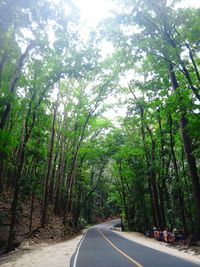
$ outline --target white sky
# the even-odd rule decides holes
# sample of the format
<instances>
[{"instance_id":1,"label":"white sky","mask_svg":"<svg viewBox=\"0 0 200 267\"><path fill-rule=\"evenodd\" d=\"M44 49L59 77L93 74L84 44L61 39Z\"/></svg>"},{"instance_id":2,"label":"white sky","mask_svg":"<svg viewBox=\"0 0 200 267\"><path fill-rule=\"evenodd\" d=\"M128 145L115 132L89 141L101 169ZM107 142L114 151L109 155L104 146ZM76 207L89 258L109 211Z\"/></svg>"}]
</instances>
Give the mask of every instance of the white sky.
<instances>
[{"instance_id":1,"label":"white sky","mask_svg":"<svg viewBox=\"0 0 200 267\"><path fill-rule=\"evenodd\" d=\"M199 9L200 5L200 0L182 0L182 2L177 6L184 7L198 7Z\"/></svg>"},{"instance_id":2,"label":"white sky","mask_svg":"<svg viewBox=\"0 0 200 267\"><path fill-rule=\"evenodd\" d=\"M111 13L115 6L113 6L112 0L73 0L73 1L80 9L80 11L83 23L83 26L81 30L81 34L83 37L83 39L87 40L88 35L90 31L90 30L95 29L95 28L99 22L108 17L111 16ZM108 111L102 115L112 120L116 121L117 117L124 117L126 114L126 107L124 106L120 108L118 107L109 109ZM200 0L182 0L180 4L177 5L177 7L200 7ZM109 54L113 52L113 47L109 43L103 42L102 47L102 56L105 57ZM116 104L118 103L118 99L114 98L116 97L110 96L105 102L108 104ZM133 76L128 74L127 80L126 82L126 78L122 79L123 87Z\"/></svg>"},{"instance_id":3,"label":"white sky","mask_svg":"<svg viewBox=\"0 0 200 267\"><path fill-rule=\"evenodd\" d=\"M82 18L85 23L85 27L89 27L90 28L94 27L101 21L105 18L110 17L114 8L115 10L115 5L113 1L111 0L73 0L73 1L80 9L80 13ZM178 6L183 7L200 7L200 0L182 0L180 4L178 4ZM169 0L170 3L171 0Z\"/></svg>"},{"instance_id":4,"label":"white sky","mask_svg":"<svg viewBox=\"0 0 200 267\"><path fill-rule=\"evenodd\" d=\"M84 21L87 20L87 24L90 25L95 26L103 19L109 16L111 13L113 7L113 3L109 0L73 0L73 1L80 9L80 14Z\"/></svg>"},{"instance_id":5,"label":"white sky","mask_svg":"<svg viewBox=\"0 0 200 267\"><path fill-rule=\"evenodd\" d=\"M104 19L110 16L112 16L111 12L113 9L113 3L109 0L73 0L74 4L78 6L80 10L80 14L82 22L82 26L80 32L81 36L82 34L83 39L87 40L90 30L94 30L97 25L100 22Z\"/></svg>"},{"instance_id":6,"label":"white sky","mask_svg":"<svg viewBox=\"0 0 200 267\"><path fill-rule=\"evenodd\" d=\"M80 14L82 22L82 26L80 30L80 33L84 41L86 41L91 30L94 30L98 23L107 18L113 16L112 12L116 7L112 1L113 0L72 0L74 4L78 6L80 10ZM126 107L124 106L120 108L118 107L109 109L108 111L102 115L110 119L116 121L117 117L124 117L126 114ZM103 59L114 51L113 46L109 43L104 40L101 44L102 54ZM200 0L182 0L176 7L200 7ZM127 77L122 79L121 86L126 86L129 81L134 75L128 73ZM107 104L117 104L119 100L111 95L105 102ZM56 3L59 3L60 0L52 0ZM66 13L68 13L68 10L66 6ZM124 98L121 94L122 99ZM167 0L170 2L171 0ZM120 99L120 94L119 97Z\"/></svg>"}]
</instances>

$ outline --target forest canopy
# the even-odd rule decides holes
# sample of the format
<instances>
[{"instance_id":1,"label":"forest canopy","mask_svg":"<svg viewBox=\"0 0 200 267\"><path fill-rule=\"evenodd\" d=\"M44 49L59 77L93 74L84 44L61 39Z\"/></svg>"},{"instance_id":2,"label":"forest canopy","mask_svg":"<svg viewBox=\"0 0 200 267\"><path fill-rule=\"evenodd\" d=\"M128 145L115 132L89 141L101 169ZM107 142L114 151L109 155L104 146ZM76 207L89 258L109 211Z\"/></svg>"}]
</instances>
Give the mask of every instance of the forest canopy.
<instances>
[{"instance_id":1,"label":"forest canopy","mask_svg":"<svg viewBox=\"0 0 200 267\"><path fill-rule=\"evenodd\" d=\"M115 0L106 2L97 1L96 6L90 2L67 0L52 1L48 0L1 0L0 5L0 192L0 233L7 232L0 240L0 246L8 251L14 248L21 222L24 217L28 218L26 235L31 236L38 227L44 228L53 223L53 218L57 215L65 233L71 229L98 222L111 216L121 216L127 230L144 232L153 227L176 227L183 230L186 235L193 234L196 239L200 240L200 112L200 7L185 7L182 1L152 0ZM22 210L26 208L26 217Z\"/></svg>"}]
</instances>

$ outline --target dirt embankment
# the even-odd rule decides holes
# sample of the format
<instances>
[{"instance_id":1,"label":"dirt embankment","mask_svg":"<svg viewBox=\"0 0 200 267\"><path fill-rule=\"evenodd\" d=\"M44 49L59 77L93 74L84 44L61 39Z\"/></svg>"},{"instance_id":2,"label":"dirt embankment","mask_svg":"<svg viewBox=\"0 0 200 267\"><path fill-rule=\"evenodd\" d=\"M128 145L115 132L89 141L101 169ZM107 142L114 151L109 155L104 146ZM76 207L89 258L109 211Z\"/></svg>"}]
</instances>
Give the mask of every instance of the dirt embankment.
<instances>
[{"instance_id":1,"label":"dirt embankment","mask_svg":"<svg viewBox=\"0 0 200 267\"><path fill-rule=\"evenodd\" d=\"M20 199L17 214L15 233L15 242L16 250L7 254L3 254L6 247L9 230L10 216L10 212L12 197L12 193L8 192L1 197L0 202L0 251L2 255L0 258L0 267L43 267L47 266L62 267L69 267L71 257L75 251L78 244L82 236L79 231L72 230L71 228L65 229L62 224L63 216L56 216L53 212L53 206L49 208L49 221L46 228L40 228L41 208L41 200L34 200L34 207L31 234L29 230L30 222L30 201L27 199Z\"/></svg>"},{"instance_id":2,"label":"dirt embankment","mask_svg":"<svg viewBox=\"0 0 200 267\"><path fill-rule=\"evenodd\" d=\"M66 229L62 224L63 216L58 216L53 213L53 206L49 206L48 217L49 217L48 224L46 228L40 228L41 208L41 202L39 199L35 199L33 212L31 233L30 230L30 216L31 212L30 207L31 207L30 200L25 198L24 199L20 198L17 212L17 216L15 230L15 238L14 245L16 249L20 244L24 242L32 244L44 242L53 242L64 241L77 235L81 231L76 231L69 228ZM12 192L6 192L1 196L0 203L0 255L4 254L7 243L10 225L10 214L12 198Z\"/></svg>"}]
</instances>

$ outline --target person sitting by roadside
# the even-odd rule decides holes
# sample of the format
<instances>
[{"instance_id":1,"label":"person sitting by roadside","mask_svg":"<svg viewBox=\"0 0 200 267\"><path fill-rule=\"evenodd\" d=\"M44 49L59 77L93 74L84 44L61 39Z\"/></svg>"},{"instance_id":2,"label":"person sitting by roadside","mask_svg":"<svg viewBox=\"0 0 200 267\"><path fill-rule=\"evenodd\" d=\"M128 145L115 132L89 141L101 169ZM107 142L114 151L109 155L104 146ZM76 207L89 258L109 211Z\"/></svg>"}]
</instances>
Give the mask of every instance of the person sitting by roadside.
<instances>
[{"instance_id":1,"label":"person sitting by roadside","mask_svg":"<svg viewBox=\"0 0 200 267\"><path fill-rule=\"evenodd\" d=\"M178 230L174 227L173 231L172 232L176 237L178 234Z\"/></svg>"},{"instance_id":2,"label":"person sitting by roadside","mask_svg":"<svg viewBox=\"0 0 200 267\"><path fill-rule=\"evenodd\" d=\"M153 230L153 236L155 239L155 233L157 230L157 229L154 225Z\"/></svg>"},{"instance_id":3,"label":"person sitting by roadside","mask_svg":"<svg viewBox=\"0 0 200 267\"><path fill-rule=\"evenodd\" d=\"M160 228L159 228L155 230L154 233L154 238L159 241L162 241L163 239L163 237L162 232Z\"/></svg>"},{"instance_id":4,"label":"person sitting by roadside","mask_svg":"<svg viewBox=\"0 0 200 267\"><path fill-rule=\"evenodd\" d=\"M175 228L174 228L172 232L174 234L175 238L175 240L180 241L178 240L182 240L182 237L179 231Z\"/></svg>"},{"instance_id":5,"label":"person sitting by roadside","mask_svg":"<svg viewBox=\"0 0 200 267\"><path fill-rule=\"evenodd\" d=\"M180 230L176 236L175 236L177 241L182 241L182 242L184 245L186 241L186 237L184 233L184 230Z\"/></svg>"},{"instance_id":6,"label":"person sitting by roadside","mask_svg":"<svg viewBox=\"0 0 200 267\"><path fill-rule=\"evenodd\" d=\"M163 240L168 243L173 243L175 240L175 236L172 232L171 233L167 227L166 227L163 232Z\"/></svg>"},{"instance_id":7,"label":"person sitting by roadside","mask_svg":"<svg viewBox=\"0 0 200 267\"><path fill-rule=\"evenodd\" d=\"M168 241L169 243L173 243L176 239L175 240L175 236L172 232L168 232Z\"/></svg>"},{"instance_id":8,"label":"person sitting by roadside","mask_svg":"<svg viewBox=\"0 0 200 267\"><path fill-rule=\"evenodd\" d=\"M149 229L151 230L147 230L145 235L147 235L145 236L151 238L154 237L154 233L153 230Z\"/></svg>"},{"instance_id":9,"label":"person sitting by roadside","mask_svg":"<svg viewBox=\"0 0 200 267\"><path fill-rule=\"evenodd\" d=\"M168 228L166 227L163 232L163 240L168 243Z\"/></svg>"},{"instance_id":10,"label":"person sitting by roadside","mask_svg":"<svg viewBox=\"0 0 200 267\"><path fill-rule=\"evenodd\" d=\"M163 241L163 230L160 228L158 228L159 232L159 241Z\"/></svg>"},{"instance_id":11,"label":"person sitting by roadside","mask_svg":"<svg viewBox=\"0 0 200 267\"><path fill-rule=\"evenodd\" d=\"M158 236L158 231L156 227L153 227L153 235L156 240L157 234Z\"/></svg>"}]
</instances>

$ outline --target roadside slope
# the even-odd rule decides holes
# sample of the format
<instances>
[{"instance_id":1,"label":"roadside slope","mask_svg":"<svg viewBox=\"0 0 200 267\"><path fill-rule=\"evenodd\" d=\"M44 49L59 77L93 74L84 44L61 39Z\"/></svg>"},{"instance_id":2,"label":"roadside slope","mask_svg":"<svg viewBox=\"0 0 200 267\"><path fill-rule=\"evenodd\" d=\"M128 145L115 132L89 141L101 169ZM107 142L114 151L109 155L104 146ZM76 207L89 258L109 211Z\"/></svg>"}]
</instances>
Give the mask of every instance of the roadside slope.
<instances>
[{"instance_id":1,"label":"roadside slope","mask_svg":"<svg viewBox=\"0 0 200 267\"><path fill-rule=\"evenodd\" d=\"M0 260L0 266L3 267L43 267L47 266L62 267L70 267L70 261L71 257L75 252L77 247L83 235L82 234L72 239L54 244L49 244L45 243L30 245L27 242L23 244L19 250L10 253L1 257Z\"/></svg>"}]
</instances>

